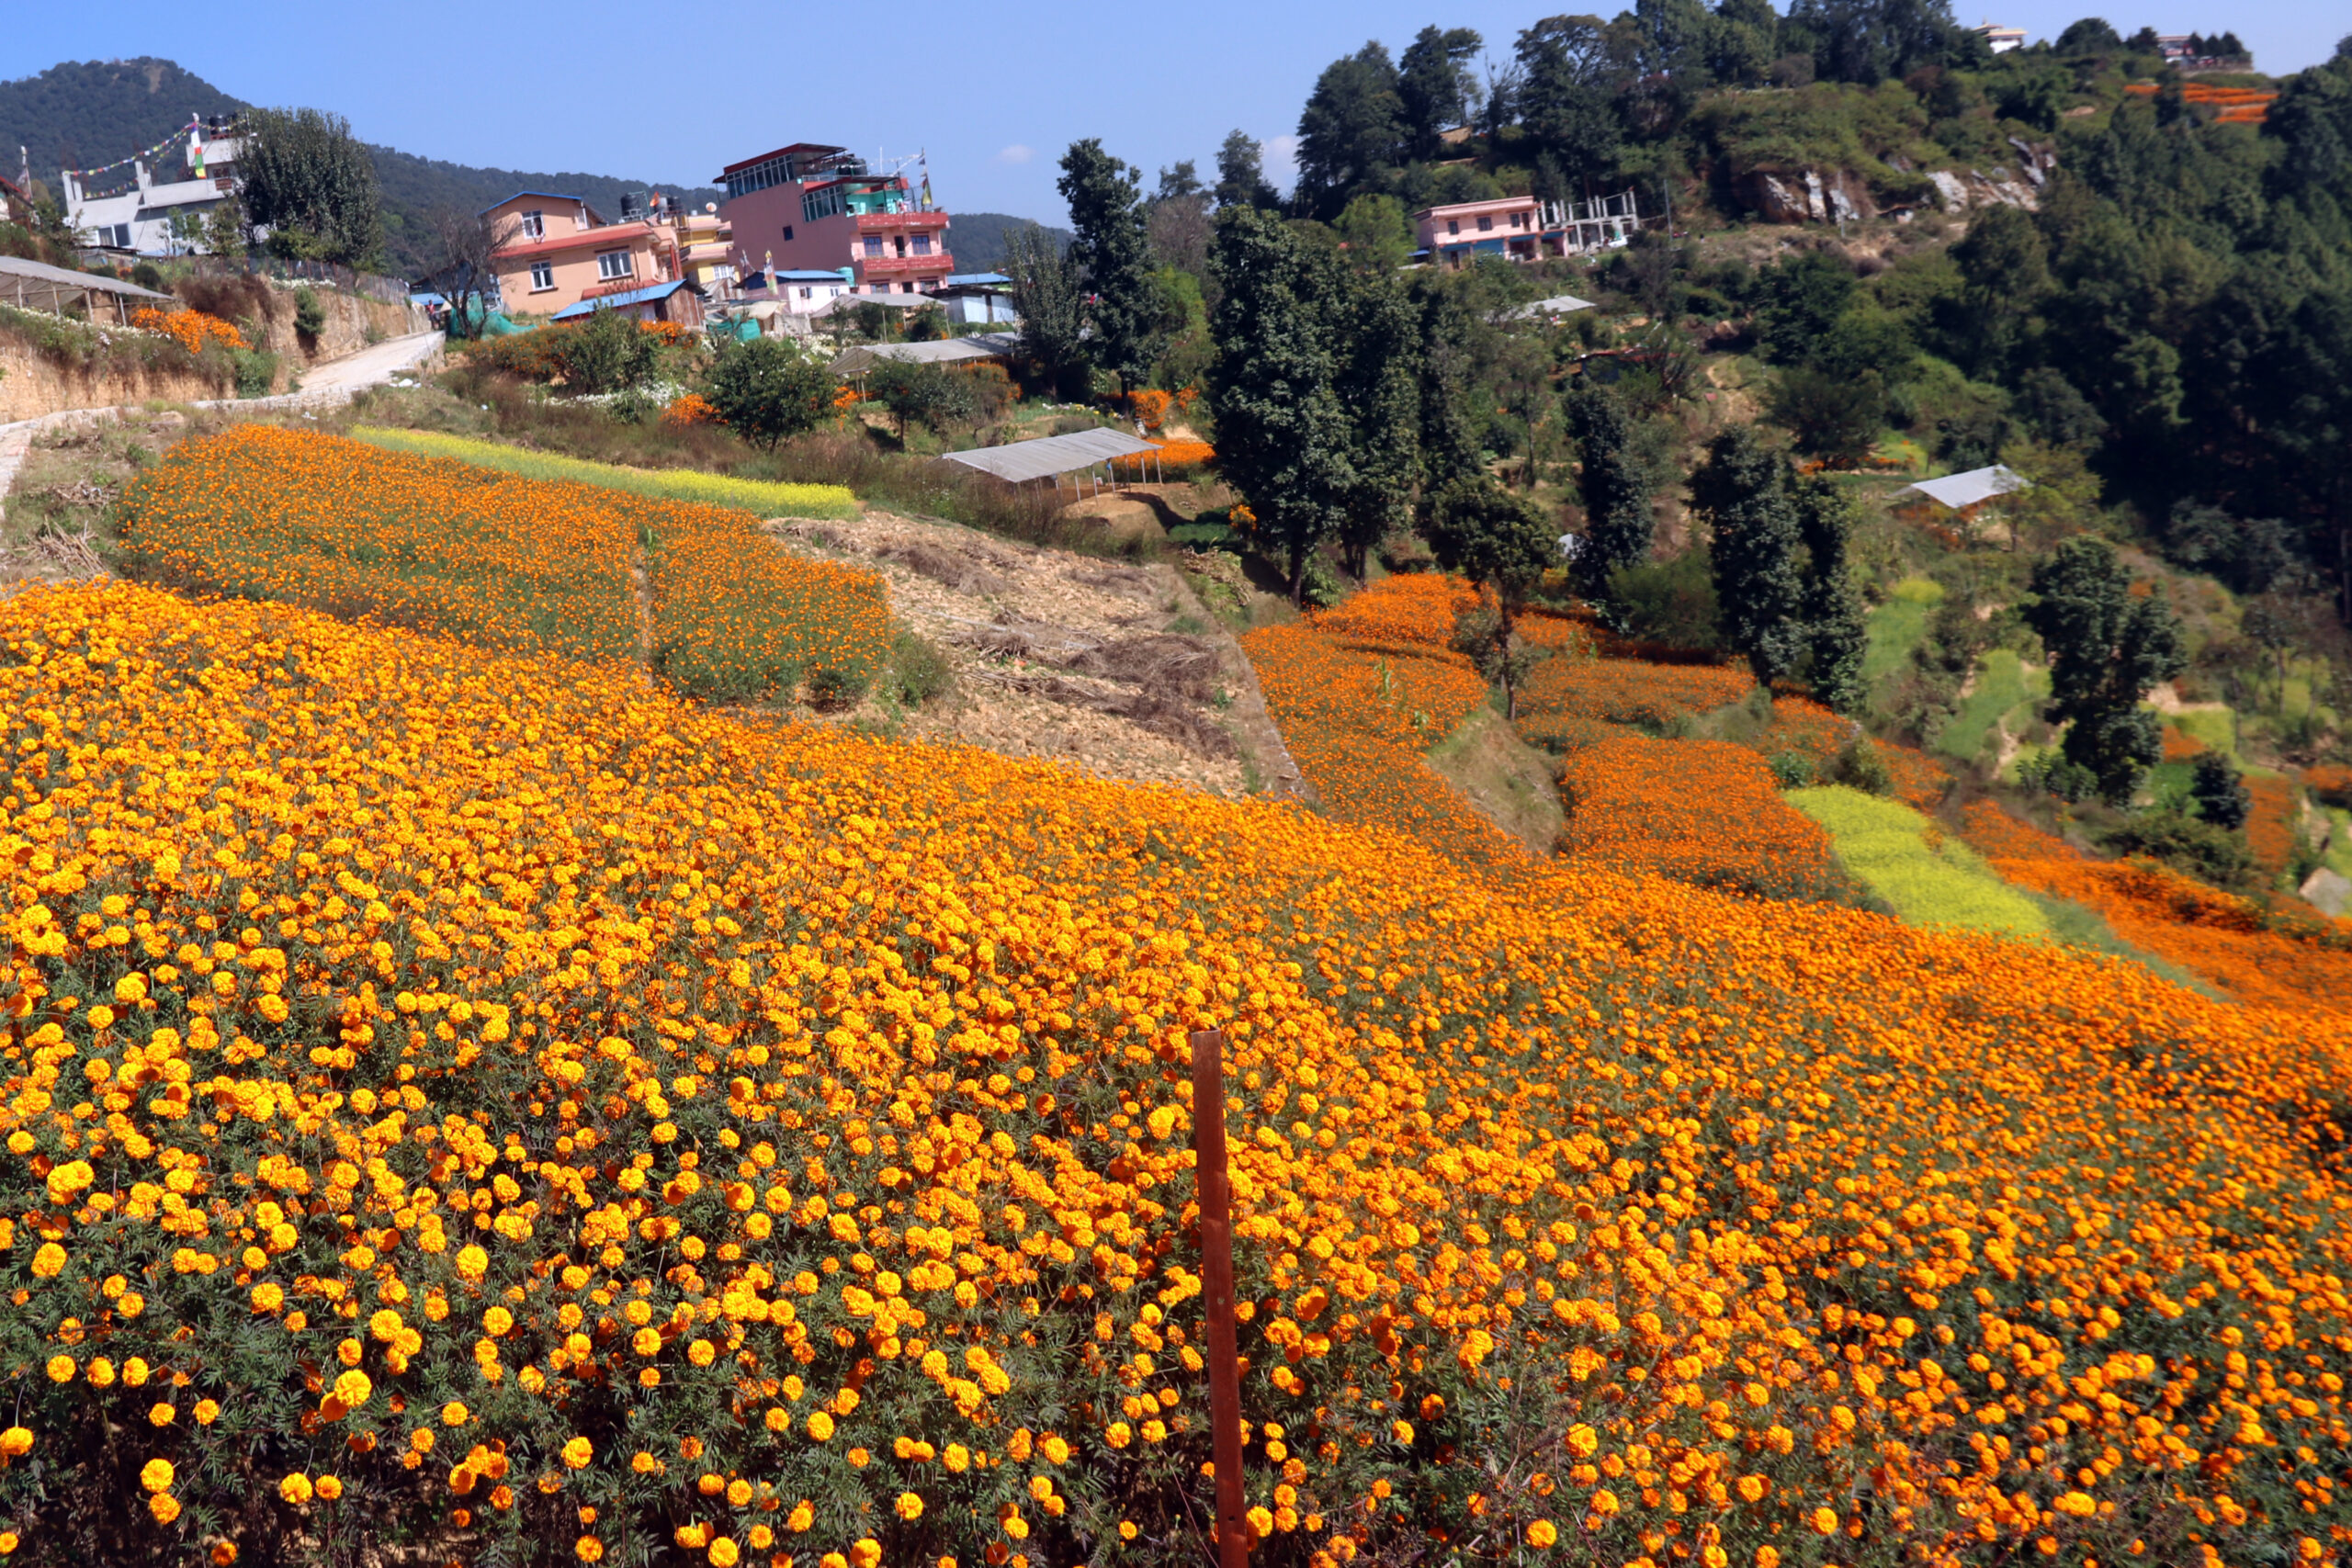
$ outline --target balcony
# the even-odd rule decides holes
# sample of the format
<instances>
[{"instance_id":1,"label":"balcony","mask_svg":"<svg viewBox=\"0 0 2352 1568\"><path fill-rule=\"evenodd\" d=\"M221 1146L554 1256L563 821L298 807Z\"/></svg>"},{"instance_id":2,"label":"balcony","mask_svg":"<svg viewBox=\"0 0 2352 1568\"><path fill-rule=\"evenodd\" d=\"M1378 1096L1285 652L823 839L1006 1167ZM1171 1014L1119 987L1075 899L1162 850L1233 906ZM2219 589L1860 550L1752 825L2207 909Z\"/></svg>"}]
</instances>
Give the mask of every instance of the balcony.
<instances>
[{"instance_id":1,"label":"balcony","mask_svg":"<svg viewBox=\"0 0 2352 1568\"><path fill-rule=\"evenodd\" d=\"M936 272L942 276L953 271L953 259L951 254L941 252L928 255L878 256L854 255L853 260L863 275L880 276L915 276Z\"/></svg>"},{"instance_id":2,"label":"balcony","mask_svg":"<svg viewBox=\"0 0 2352 1568\"><path fill-rule=\"evenodd\" d=\"M944 230L949 224L949 216L944 211L856 214L858 233L883 233Z\"/></svg>"}]
</instances>

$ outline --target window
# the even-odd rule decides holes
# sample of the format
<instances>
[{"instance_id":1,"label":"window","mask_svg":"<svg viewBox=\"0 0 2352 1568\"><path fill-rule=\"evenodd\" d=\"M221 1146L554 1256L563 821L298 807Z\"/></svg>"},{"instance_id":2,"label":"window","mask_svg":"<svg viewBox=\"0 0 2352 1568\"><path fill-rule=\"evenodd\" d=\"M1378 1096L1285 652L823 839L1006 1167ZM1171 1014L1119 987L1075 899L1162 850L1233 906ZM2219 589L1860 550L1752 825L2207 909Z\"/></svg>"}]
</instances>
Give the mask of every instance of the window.
<instances>
[{"instance_id":1,"label":"window","mask_svg":"<svg viewBox=\"0 0 2352 1568\"><path fill-rule=\"evenodd\" d=\"M1480 216L1476 221L1476 227L1478 231L1483 232L1492 230L1492 218L1487 216Z\"/></svg>"},{"instance_id":2,"label":"window","mask_svg":"<svg viewBox=\"0 0 2352 1568\"><path fill-rule=\"evenodd\" d=\"M786 224L782 227L782 237L785 242L791 242L794 237L794 225Z\"/></svg>"},{"instance_id":3,"label":"window","mask_svg":"<svg viewBox=\"0 0 2352 1568\"><path fill-rule=\"evenodd\" d=\"M799 288L798 297L807 300L812 297L812 290L810 287L804 286Z\"/></svg>"},{"instance_id":4,"label":"window","mask_svg":"<svg viewBox=\"0 0 2352 1568\"><path fill-rule=\"evenodd\" d=\"M599 278L607 281L633 276L633 263L631 252L627 251L601 252L597 257Z\"/></svg>"},{"instance_id":5,"label":"window","mask_svg":"<svg viewBox=\"0 0 2352 1568\"><path fill-rule=\"evenodd\" d=\"M545 237L544 210L533 209L522 212L519 216L521 237L527 240L536 240Z\"/></svg>"},{"instance_id":6,"label":"window","mask_svg":"<svg viewBox=\"0 0 2352 1568\"><path fill-rule=\"evenodd\" d=\"M915 284L910 280L900 284L900 292L911 294L917 291Z\"/></svg>"},{"instance_id":7,"label":"window","mask_svg":"<svg viewBox=\"0 0 2352 1568\"><path fill-rule=\"evenodd\" d=\"M1449 235L1458 235L1461 231L1459 220L1449 220L1447 225L1447 231Z\"/></svg>"},{"instance_id":8,"label":"window","mask_svg":"<svg viewBox=\"0 0 2352 1568\"><path fill-rule=\"evenodd\" d=\"M842 213L845 209L842 187L837 184L804 193L801 201L804 221L816 222L825 218Z\"/></svg>"},{"instance_id":9,"label":"window","mask_svg":"<svg viewBox=\"0 0 2352 1568\"><path fill-rule=\"evenodd\" d=\"M912 240L913 254L917 255L929 255L931 252L931 237L927 234L916 234Z\"/></svg>"},{"instance_id":10,"label":"window","mask_svg":"<svg viewBox=\"0 0 2352 1568\"><path fill-rule=\"evenodd\" d=\"M865 237L863 243L863 253L865 256L877 258L883 255L883 244L882 238L876 234Z\"/></svg>"},{"instance_id":11,"label":"window","mask_svg":"<svg viewBox=\"0 0 2352 1568\"><path fill-rule=\"evenodd\" d=\"M551 263L544 259L533 261L530 266L531 290L535 292L551 289L556 286Z\"/></svg>"}]
</instances>

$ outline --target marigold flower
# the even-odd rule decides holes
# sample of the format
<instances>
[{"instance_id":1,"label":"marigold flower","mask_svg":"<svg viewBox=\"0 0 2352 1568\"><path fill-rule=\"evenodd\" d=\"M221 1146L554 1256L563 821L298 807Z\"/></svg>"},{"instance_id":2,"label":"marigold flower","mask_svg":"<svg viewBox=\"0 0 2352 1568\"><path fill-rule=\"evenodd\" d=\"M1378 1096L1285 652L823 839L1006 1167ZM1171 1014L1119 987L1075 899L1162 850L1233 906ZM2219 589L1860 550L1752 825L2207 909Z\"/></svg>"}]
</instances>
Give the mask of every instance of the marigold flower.
<instances>
[{"instance_id":1,"label":"marigold flower","mask_svg":"<svg viewBox=\"0 0 2352 1568\"><path fill-rule=\"evenodd\" d=\"M170 1489L175 1482L175 1469L170 1461L160 1458L149 1460L142 1467L140 1479L142 1486L151 1493L160 1493Z\"/></svg>"},{"instance_id":2,"label":"marigold flower","mask_svg":"<svg viewBox=\"0 0 2352 1568\"><path fill-rule=\"evenodd\" d=\"M1558 1539L1557 1529L1548 1520L1539 1518L1530 1523L1526 1529L1526 1539L1531 1546L1540 1549L1546 1549L1555 1545Z\"/></svg>"},{"instance_id":3,"label":"marigold flower","mask_svg":"<svg viewBox=\"0 0 2352 1568\"><path fill-rule=\"evenodd\" d=\"M158 1525L168 1526L177 1518L181 1511L181 1506L177 1499L169 1493L155 1493L148 1498L149 1512Z\"/></svg>"},{"instance_id":4,"label":"marigold flower","mask_svg":"<svg viewBox=\"0 0 2352 1568\"><path fill-rule=\"evenodd\" d=\"M580 1562L592 1563L600 1562L605 1552L603 1542L595 1536L583 1534L578 1538L574 1544L575 1556Z\"/></svg>"},{"instance_id":5,"label":"marigold flower","mask_svg":"<svg viewBox=\"0 0 2352 1568\"><path fill-rule=\"evenodd\" d=\"M911 1521L921 1517L924 1508L923 1501L920 1495L910 1490L899 1494L895 1506L898 1516L902 1519Z\"/></svg>"},{"instance_id":6,"label":"marigold flower","mask_svg":"<svg viewBox=\"0 0 2352 1568\"><path fill-rule=\"evenodd\" d=\"M1810 1517L1811 1527L1818 1533L1826 1536L1835 1533L1838 1527L1839 1517L1835 1510L1826 1506L1818 1506Z\"/></svg>"},{"instance_id":7,"label":"marigold flower","mask_svg":"<svg viewBox=\"0 0 2352 1568\"><path fill-rule=\"evenodd\" d=\"M298 1506L307 1504L313 1496L313 1486L308 1475L301 1472L294 1472L286 1476L279 1484L278 1493L283 1501Z\"/></svg>"},{"instance_id":8,"label":"marigold flower","mask_svg":"<svg viewBox=\"0 0 2352 1568\"><path fill-rule=\"evenodd\" d=\"M584 1437L575 1436L563 1444L560 1456L566 1467L575 1471L586 1468L594 1460L594 1449L589 1439Z\"/></svg>"},{"instance_id":9,"label":"marigold flower","mask_svg":"<svg viewBox=\"0 0 2352 1568\"><path fill-rule=\"evenodd\" d=\"M66 1250L55 1242L44 1243L37 1251L32 1261L32 1271L38 1277L46 1279L57 1277L62 1270L67 1260Z\"/></svg>"},{"instance_id":10,"label":"marigold flower","mask_svg":"<svg viewBox=\"0 0 2352 1568\"><path fill-rule=\"evenodd\" d=\"M12 1426L0 1432L0 1454L11 1458L21 1457L34 1446L34 1436L30 1430L21 1426Z\"/></svg>"},{"instance_id":11,"label":"marigold flower","mask_svg":"<svg viewBox=\"0 0 2352 1568\"><path fill-rule=\"evenodd\" d=\"M217 1419L221 1406L215 1401L208 1398L199 1400L194 1407L193 1414L199 1426L209 1426Z\"/></svg>"}]
</instances>

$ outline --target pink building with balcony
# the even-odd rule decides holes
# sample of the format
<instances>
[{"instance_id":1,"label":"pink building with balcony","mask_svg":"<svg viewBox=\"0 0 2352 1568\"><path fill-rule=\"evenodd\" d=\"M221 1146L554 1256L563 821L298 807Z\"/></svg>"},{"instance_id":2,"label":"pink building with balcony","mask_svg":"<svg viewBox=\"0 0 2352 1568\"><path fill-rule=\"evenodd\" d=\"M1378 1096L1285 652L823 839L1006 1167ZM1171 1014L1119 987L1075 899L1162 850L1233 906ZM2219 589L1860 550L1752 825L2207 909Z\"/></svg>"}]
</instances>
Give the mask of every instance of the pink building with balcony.
<instances>
[{"instance_id":1,"label":"pink building with balcony","mask_svg":"<svg viewBox=\"0 0 2352 1568\"><path fill-rule=\"evenodd\" d=\"M581 197L525 191L482 211L494 239L492 265L507 313L552 317L584 301L639 295L682 279L678 241L669 227L641 220L608 223ZM650 319L673 319L666 302ZM678 302L678 310L694 310L686 301Z\"/></svg>"},{"instance_id":2,"label":"pink building with balcony","mask_svg":"<svg viewBox=\"0 0 2352 1568\"><path fill-rule=\"evenodd\" d=\"M1545 203L1530 195L1432 207L1414 214L1419 246L1429 259L1450 269L1460 269L1487 256L1517 262L1532 262L1546 256L1564 256L1623 246L1642 221L1634 191L1584 202Z\"/></svg>"},{"instance_id":3,"label":"pink building with balcony","mask_svg":"<svg viewBox=\"0 0 2352 1568\"><path fill-rule=\"evenodd\" d=\"M719 211L730 227L741 276L822 271L840 274L854 294L930 293L956 268L944 239L951 219L910 187L902 175L867 174L863 161L839 146L797 143L726 167L717 180L728 191Z\"/></svg>"}]
</instances>

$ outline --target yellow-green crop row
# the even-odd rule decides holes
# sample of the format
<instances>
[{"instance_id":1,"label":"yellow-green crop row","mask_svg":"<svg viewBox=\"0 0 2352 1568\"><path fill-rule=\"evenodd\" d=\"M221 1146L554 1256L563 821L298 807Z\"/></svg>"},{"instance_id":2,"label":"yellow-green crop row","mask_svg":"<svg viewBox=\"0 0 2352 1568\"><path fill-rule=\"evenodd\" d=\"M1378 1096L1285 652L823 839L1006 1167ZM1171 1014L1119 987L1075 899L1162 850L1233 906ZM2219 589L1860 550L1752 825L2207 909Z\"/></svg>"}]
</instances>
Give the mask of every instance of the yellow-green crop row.
<instances>
[{"instance_id":1,"label":"yellow-green crop row","mask_svg":"<svg viewBox=\"0 0 2352 1568\"><path fill-rule=\"evenodd\" d=\"M447 457L532 479L585 483L646 496L741 508L762 515L846 519L857 516L860 503L846 486L758 481L688 469L642 470L516 448L500 444L439 433L360 426L350 433L356 438L388 449Z\"/></svg>"},{"instance_id":2,"label":"yellow-green crop row","mask_svg":"<svg viewBox=\"0 0 2352 1568\"><path fill-rule=\"evenodd\" d=\"M1909 925L1964 929L2029 936L2050 934L2050 923L2039 906L2005 883L1957 838L1930 842L1928 819L1907 806L1840 785L1788 791L1784 798L1829 833L1838 860Z\"/></svg>"}]
</instances>

